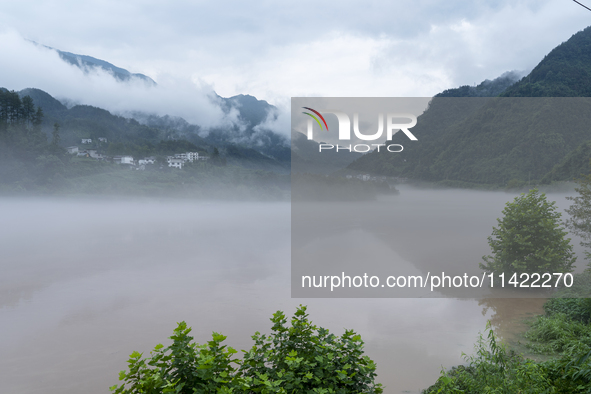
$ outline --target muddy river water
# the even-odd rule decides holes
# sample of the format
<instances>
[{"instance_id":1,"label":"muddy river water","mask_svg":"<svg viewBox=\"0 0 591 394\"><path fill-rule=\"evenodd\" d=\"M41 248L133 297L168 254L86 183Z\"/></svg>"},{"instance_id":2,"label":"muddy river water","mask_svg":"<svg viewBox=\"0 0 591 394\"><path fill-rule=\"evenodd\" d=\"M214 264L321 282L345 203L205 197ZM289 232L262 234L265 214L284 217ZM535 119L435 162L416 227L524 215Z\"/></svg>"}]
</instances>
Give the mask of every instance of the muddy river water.
<instances>
[{"instance_id":1,"label":"muddy river water","mask_svg":"<svg viewBox=\"0 0 591 394\"><path fill-rule=\"evenodd\" d=\"M479 332L484 332L487 320L492 319L500 336L510 339L523 328L522 319L541 312L542 299L506 300L385 298L363 299L292 299L290 293L290 204L286 202L209 202L182 200L0 199L0 393L91 394L108 392L108 387L118 382L118 372L126 367L128 356L134 349L145 353L172 334L177 322L184 320L192 327L196 342L204 343L214 330L228 336L227 343L238 350L252 347L251 335L256 331L269 332L271 314L280 309L291 315L299 304L306 304L313 322L341 335L347 327L361 333L367 354L378 363L378 380L386 386L386 393L417 393L436 380L441 369L462 362L461 353L470 353ZM471 243L460 249L463 257L477 262L489 250L486 240L505 203L515 196L500 192L403 190L401 194L375 203L382 204L412 204L425 207L424 225L435 229L443 220L451 223L443 236L470 228ZM569 205L562 194L548 194L563 209ZM455 253L449 243L445 253ZM412 262L413 254L406 252L406 259ZM581 257L579 267L585 266Z\"/></svg>"}]
</instances>

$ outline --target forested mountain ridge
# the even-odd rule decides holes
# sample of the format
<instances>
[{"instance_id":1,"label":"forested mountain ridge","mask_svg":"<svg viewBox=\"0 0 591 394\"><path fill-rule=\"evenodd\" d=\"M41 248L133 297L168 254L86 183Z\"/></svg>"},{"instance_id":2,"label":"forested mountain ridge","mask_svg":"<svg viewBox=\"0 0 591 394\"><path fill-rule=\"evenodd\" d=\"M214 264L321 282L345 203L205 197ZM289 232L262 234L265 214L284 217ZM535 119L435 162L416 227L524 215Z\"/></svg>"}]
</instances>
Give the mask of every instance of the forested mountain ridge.
<instances>
[{"instance_id":1,"label":"forested mountain ridge","mask_svg":"<svg viewBox=\"0 0 591 394\"><path fill-rule=\"evenodd\" d=\"M591 71L591 27L578 33L549 53L531 73L502 92L498 98L475 97L478 92L468 87L448 90L434 97L425 113L420 116L413 132L419 141L398 141L395 136L393 143L403 143L404 151L398 154L372 152L352 163L348 168L383 175L397 176L458 186L485 185L504 187L529 182L569 180L588 165L589 148L584 149L591 137L588 126L591 122L591 100L585 97L591 95L587 78ZM531 91L535 98L527 98L526 93ZM576 160L583 160L588 163L580 166ZM569 98L567 92L580 98ZM553 170L561 162L561 167Z\"/></svg>"},{"instance_id":2,"label":"forested mountain ridge","mask_svg":"<svg viewBox=\"0 0 591 394\"><path fill-rule=\"evenodd\" d=\"M165 132L165 138L174 139L187 139L199 145L219 146L220 151L231 156L239 150L241 154L232 159L236 163L241 163L252 168L264 168L269 165L278 170L285 171L289 169L290 159L289 139L265 126L265 121L277 119L278 113L277 108L263 100L259 100L249 95L238 95L227 98L221 97L214 92L210 98L214 105L218 105L225 114L232 116L237 113L237 123L205 131L199 124L191 124L177 116L161 116L137 111L120 114L127 118L132 118L145 126ZM142 80L151 85L156 85L155 81L145 75L131 72L106 61L89 56L67 52L30 41L34 44L57 52L63 61L79 68L86 73L98 68L108 73L119 82L127 82L134 78ZM21 96L29 95L46 111L47 115L43 129L48 133L55 120L59 121L63 115L62 111L67 111L62 102L57 101L44 92L26 89L20 92ZM64 131L64 142L68 142L68 126ZM159 94L155 91L151 94Z\"/></svg>"},{"instance_id":3,"label":"forested mountain ridge","mask_svg":"<svg viewBox=\"0 0 591 394\"><path fill-rule=\"evenodd\" d=\"M503 92L501 96L508 97L591 97L591 26L573 35L569 40L559 45L546 55L542 61L526 76Z\"/></svg>"},{"instance_id":4,"label":"forested mountain ridge","mask_svg":"<svg viewBox=\"0 0 591 394\"><path fill-rule=\"evenodd\" d=\"M161 130L151 128L134 120L115 116L99 108L88 106L75 106L69 109L60 107L45 92L29 89L30 93L50 104L52 120L45 118L41 107L35 105L32 97L27 95L20 97L18 93L0 88L0 194L63 194L173 196L213 198L285 198L289 190L289 178L284 168L275 161L251 149L229 144L218 150L216 146L206 145L198 146L184 139L159 139ZM98 137L79 145L79 151L90 149L79 155L66 152L62 139L62 127L55 119L60 119L63 125L71 128L69 138L73 138L71 133L89 133ZM209 156L209 160L199 160L184 163L183 168L169 168L166 156L187 152L199 152L199 156ZM153 155L156 163L135 166L119 164L112 155L132 155L137 159ZM49 137L43 130L45 122L54 122ZM103 136L112 135L113 141Z\"/></svg>"},{"instance_id":5,"label":"forested mountain ridge","mask_svg":"<svg viewBox=\"0 0 591 394\"><path fill-rule=\"evenodd\" d=\"M228 163L253 169L259 169L283 172L289 171L289 151L283 138L271 132L260 133L257 137L266 139L267 143L255 143L243 137L239 138L229 130L212 129L205 138L200 136L201 128L197 125L193 125L178 117L150 115L138 113L134 114L137 119L115 115L101 108L85 105L78 105L68 108L49 94L39 89L27 88L17 93L20 98L30 96L35 106L43 108L44 114L41 130L50 138L55 123L60 126L60 146L79 145L82 139L91 139L96 142L100 138L106 138L108 142L101 147L104 153L110 155L131 155L137 158L153 155L158 152L157 147L160 141L186 140L202 151L211 153L217 147L222 156L226 157ZM253 117L254 122L259 118Z\"/></svg>"}]
</instances>

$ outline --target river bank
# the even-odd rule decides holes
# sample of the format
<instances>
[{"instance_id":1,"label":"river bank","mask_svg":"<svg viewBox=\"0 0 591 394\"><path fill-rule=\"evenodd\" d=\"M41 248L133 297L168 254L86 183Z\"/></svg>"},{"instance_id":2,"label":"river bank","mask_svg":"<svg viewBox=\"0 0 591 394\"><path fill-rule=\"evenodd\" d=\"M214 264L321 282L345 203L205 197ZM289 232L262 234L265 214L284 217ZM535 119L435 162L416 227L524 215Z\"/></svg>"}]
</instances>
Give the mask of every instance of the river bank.
<instances>
[{"instance_id":1,"label":"river bank","mask_svg":"<svg viewBox=\"0 0 591 394\"><path fill-rule=\"evenodd\" d=\"M436 383L423 391L424 394L471 393L493 392L506 393L591 393L591 301L589 289L591 284L591 271L587 270L574 276L578 286L560 289L554 296L543 303L543 313L523 319L513 319L510 331L493 318L489 320L485 333L481 334L475 345L473 355L464 357L464 363L442 372ZM503 337L503 332L511 332L509 336ZM520 326L521 330L515 330L516 326ZM562 298L576 296L581 298Z\"/></svg>"}]
</instances>

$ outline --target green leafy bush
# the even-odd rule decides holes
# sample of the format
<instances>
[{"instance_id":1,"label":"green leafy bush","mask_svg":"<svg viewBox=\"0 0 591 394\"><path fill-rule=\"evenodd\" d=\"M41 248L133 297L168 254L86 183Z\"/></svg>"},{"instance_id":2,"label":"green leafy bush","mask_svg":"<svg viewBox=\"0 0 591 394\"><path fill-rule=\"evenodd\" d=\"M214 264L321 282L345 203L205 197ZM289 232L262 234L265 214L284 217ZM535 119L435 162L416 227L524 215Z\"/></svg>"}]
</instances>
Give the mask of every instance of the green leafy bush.
<instances>
[{"instance_id":1,"label":"green leafy bush","mask_svg":"<svg viewBox=\"0 0 591 394\"><path fill-rule=\"evenodd\" d=\"M486 264L480 263L480 267L488 272L511 274L516 273L546 273L571 272L576 258L569 238L565 238L566 233L560 223L560 213L556 212L555 202L549 203L544 194L535 189L526 194L522 194L507 204L503 211L504 217L498 220L498 227L493 227L493 233L488 239L492 251L492 255L482 257Z\"/></svg>"},{"instance_id":2,"label":"green leafy bush","mask_svg":"<svg viewBox=\"0 0 591 394\"><path fill-rule=\"evenodd\" d=\"M134 351L128 361L129 371L121 371L119 379L126 382L120 386L115 385L109 389L115 393L127 394L136 393L180 393L184 394L195 393L232 393L236 387L240 387L241 383L240 379L233 375L235 369L231 364L237 361L230 359L236 351L220 344L226 337L217 333L213 333L212 340L205 345L200 345L192 342L193 337L189 336L190 331L185 322L180 322L174 331L174 335L170 337L173 341L172 345L165 348L162 344L158 344L151 353L151 357L143 359L142 354Z\"/></svg>"},{"instance_id":3,"label":"green leafy bush","mask_svg":"<svg viewBox=\"0 0 591 394\"><path fill-rule=\"evenodd\" d=\"M244 360L241 369L243 376L250 378L253 383L252 391L266 393L283 391L272 391L268 382L278 383L273 389L279 388L289 393L382 393L381 384L374 384L376 364L368 357L363 355L363 342L360 336L348 329L342 337L336 336L323 328L319 328L310 322L306 313L306 307L299 307L291 321L291 327L286 326L287 320L282 312L277 312L271 320L274 324L271 335L262 335L257 332L253 337L255 344L251 350L245 353Z\"/></svg>"},{"instance_id":4,"label":"green leafy bush","mask_svg":"<svg viewBox=\"0 0 591 394\"><path fill-rule=\"evenodd\" d=\"M121 386L114 385L109 389L117 394L145 393L149 394L172 393L180 394L231 393L252 393L271 394L304 393L333 394L358 393L383 393L382 386L374 383L376 364L368 357L363 355L363 343L361 337L348 329L341 338L309 322L305 306L300 306L291 320L291 327L286 326L287 320L282 311L276 312L271 320L274 324L271 335L261 335L258 331L253 337L255 344L249 351L244 351L244 359L231 359L237 351L222 344L226 337L213 332L212 340L203 345L192 342L191 331L184 322L179 323L172 336L173 344L165 348L162 344L156 346L149 357L143 358L141 353L133 352L130 357L128 371L121 371L119 379L124 382Z\"/></svg>"}]
</instances>

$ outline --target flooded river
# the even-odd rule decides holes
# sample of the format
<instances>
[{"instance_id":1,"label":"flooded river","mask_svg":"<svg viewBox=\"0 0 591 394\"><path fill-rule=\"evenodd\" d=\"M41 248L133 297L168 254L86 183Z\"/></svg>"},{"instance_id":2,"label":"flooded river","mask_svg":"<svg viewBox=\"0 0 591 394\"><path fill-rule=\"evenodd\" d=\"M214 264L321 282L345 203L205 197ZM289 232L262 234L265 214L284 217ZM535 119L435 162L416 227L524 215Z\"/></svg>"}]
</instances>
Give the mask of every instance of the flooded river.
<instances>
[{"instance_id":1,"label":"flooded river","mask_svg":"<svg viewBox=\"0 0 591 394\"><path fill-rule=\"evenodd\" d=\"M479 331L484 331L487 320L492 318L501 336L509 338L517 331L523 318L541 312L541 300L502 300L414 299L290 299L290 203L208 202L181 200L126 200L4 199L0 201L0 389L2 393L86 394L107 393L109 386L118 383L118 372L126 367L128 356L134 349L145 353L172 334L177 322L184 320L192 327L195 340L203 344L214 330L228 336L227 343L237 349L247 349L253 345L250 336L256 331L269 332L271 314L280 309L291 315L300 303L307 305L311 321L341 335L345 328L357 330L365 341L365 351L378 365L378 381L386 386L386 393L416 393L436 380L442 367L450 367L461 362L461 352L470 353ZM463 250L478 257L488 253L486 239L505 204L513 195L502 193L443 191L403 191L401 195L376 203L399 204L422 201L428 212L439 212L431 219L425 217L424 222L456 219L458 231L466 231L465 226L473 226L472 235L479 241ZM461 207L478 209L479 215L461 217ZM562 195L549 195L564 207L569 206ZM456 206L456 210L436 206L437 202ZM404 258L412 263L414 255L406 249Z\"/></svg>"}]
</instances>

